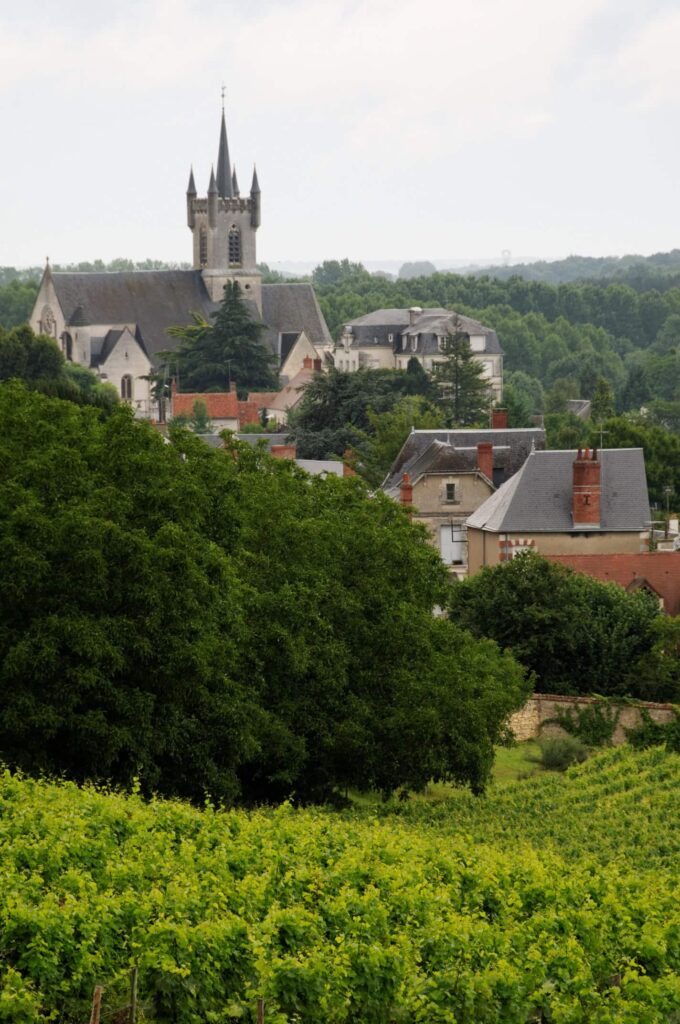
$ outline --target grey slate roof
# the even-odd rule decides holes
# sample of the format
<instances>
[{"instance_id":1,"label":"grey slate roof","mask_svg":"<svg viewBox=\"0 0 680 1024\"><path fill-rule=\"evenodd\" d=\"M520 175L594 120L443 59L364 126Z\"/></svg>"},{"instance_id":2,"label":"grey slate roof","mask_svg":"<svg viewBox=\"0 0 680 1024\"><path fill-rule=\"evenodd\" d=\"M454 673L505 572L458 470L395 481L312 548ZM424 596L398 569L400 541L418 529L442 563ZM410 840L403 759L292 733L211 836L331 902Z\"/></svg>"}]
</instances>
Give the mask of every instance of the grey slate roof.
<instances>
[{"instance_id":1,"label":"grey slate roof","mask_svg":"<svg viewBox=\"0 0 680 1024\"><path fill-rule=\"evenodd\" d=\"M445 475L468 474L478 472L477 447L456 447L436 439L411 465L408 471L412 483L416 484L419 479L426 475ZM495 487L499 486L509 477L508 468L514 470L513 450L508 446L493 446L493 477L491 481ZM390 497L399 497L401 475L399 475L391 487L384 486Z\"/></svg>"},{"instance_id":2,"label":"grey slate roof","mask_svg":"<svg viewBox=\"0 0 680 1024\"><path fill-rule=\"evenodd\" d=\"M67 322L75 315L81 324L100 325L137 325L138 333L151 360L155 363L158 352L175 348L180 342L166 333L168 327L190 323L191 312L198 312L208 319L218 306L210 299L199 270L166 270L105 273L53 273L52 278L61 309ZM263 319L267 327L263 340L280 359L279 335L305 332L314 346L331 345L331 338L311 284L267 284L262 286Z\"/></svg>"},{"instance_id":3,"label":"grey slate roof","mask_svg":"<svg viewBox=\"0 0 680 1024\"><path fill-rule=\"evenodd\" d=\"M268 329L264 338L275 353L280 357L278 334L299 334L304 330L311 343L316 347L332 346L332 339L319 305L312 284L271 284L262 286L262 318Z\"/></svg>"},{"instance_id":4,"label":"grey slate roof","mask_svg":"<svg viewBox=\"0 0 680 1024\"><path fill-rule=\"evenodd\" d=\"M521 469L482 504L467 520L467 526L494 532L530 533L543 532L585 532L583 525L574 530L572 519L572 469L577 451L536 451L529 456ZM598 456L601 463L601 524L597 532L618 531L644 531L648 526L650 514L643 449L612 449L600 451Z\"/></svg>"},{"instance_id":5,"label":"grey slate roof","mask_svg":"<svg viewBox=\"0 0 680 1024\"><path fill-rule=\"evenodd\" d=\"M473 319L440 307L431 309L424 309L410 325L410 313L408 309L385 309L374 311L347 323L354 337L352 348L374 345L390 347L395 351L412 351L410 341L407 349L402 349L402 335L418 336L416 352L420 354L435 354L439 352L439 337L450 333L454 325L467 335L483 335L486 339L484 352L494 354L503 354L495 331Z\"/></svg>"},{"instance_id":6,"label":"grey slate roof","mask_svg":"<svg viewBox=\"0 0 680 1024\"><path fill-rule=\"evenodd\" d=\"M152 361L159 351L172 347L178 343L165 333L168 327L190 322L190 312L195 311L207 317L217 307L211 302L199 270L167 270L163 271L130 271L111 273L53 273L52 278L60 306L67 321L77 309L81 308L80 319L91 325L138 325L147 351Z\"/></svg>"},{"instance_id":7,"label":"grey slate roof","mask_svg":"<svg viewBox=\"0 0 680 1024\"><path fill-rule=\"evenodd\" d=\"M389 493L398 489L404 472L408 472L412 479L426 471L439 472L472 472L476 465L476 447L479 442L489 442L493 443L494 463L494 483L497 487L518 471L529 455L533 447L540 450L545 448L545 432L543 428L527 428L523 429L433 430L415 430L410 433L396 458L382 487ZM452 469L429 469L434 465L442 466L449 463ZM445 453L441 447L433 447L434 441L449 450ZM454 466L470 468L453 469Z\"/></svg>"}]
</instances>

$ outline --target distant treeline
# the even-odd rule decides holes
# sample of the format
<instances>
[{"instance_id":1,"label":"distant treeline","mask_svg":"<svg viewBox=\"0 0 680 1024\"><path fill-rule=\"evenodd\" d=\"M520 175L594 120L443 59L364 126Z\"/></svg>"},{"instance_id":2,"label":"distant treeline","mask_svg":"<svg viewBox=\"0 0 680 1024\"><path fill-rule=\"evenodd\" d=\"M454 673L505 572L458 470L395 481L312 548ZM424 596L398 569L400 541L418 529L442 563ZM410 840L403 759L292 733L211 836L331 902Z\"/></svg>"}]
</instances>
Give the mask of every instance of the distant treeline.
<instances>
[{"instance_id":1,"label":"distant treeline","mask_svg":"<svg viewBox=\"0 0 680 1024\"><path fill-rule=\"evenodd\" d=\"M496 266L477 268L473 266L464 268L462 273L492 277L504 281L518 276L526 280L555 284L582 282L587 280L626 283L640 292L654 288L661 290L680 285L680 248L664 253L657 253L647 257L635 254L618 257L588 257L575 255L559 261L537 261L532 263Z\"/></svg>"}]
</instances>

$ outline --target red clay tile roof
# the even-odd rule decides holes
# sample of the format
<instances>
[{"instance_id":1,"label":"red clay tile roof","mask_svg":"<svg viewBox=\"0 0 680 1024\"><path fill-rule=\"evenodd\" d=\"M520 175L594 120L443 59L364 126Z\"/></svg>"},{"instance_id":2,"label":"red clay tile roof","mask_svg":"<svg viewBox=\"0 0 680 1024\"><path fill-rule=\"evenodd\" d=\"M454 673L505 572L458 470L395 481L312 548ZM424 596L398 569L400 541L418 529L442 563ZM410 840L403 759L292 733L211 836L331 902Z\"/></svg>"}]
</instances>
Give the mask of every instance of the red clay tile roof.
<instances>
[{"instance_id":1,"label":"red clay tile roof","mask_svg":"<svg viewBox=\"0 0 680 1024\"><path fill-rule=\"evenodd\" d=\"M237 420L240 428L247 424L259 422L258 409L256 403L249 401L239 401L235 392L189 393L182 393L174 392L172 398L172 417L180 415L192 416L195 402L199 401L205 404L209 418L213 420L221 420L228 419Z\"/></svg>"},{"instance_id":2,"label":"red clay tile roof","mask_svg":"<svg viewBox=\"0 0 680 1024\"><path fill-rule=\"evenodd\" d=\"M670 615L677 615L680 611L680 552L670 551L658 551L626 554L547 555L550 560L567 566L605 582L615 582L626 589L632 591L646 585L663 599L664 611Z\"/></svg>"}]
</instances>

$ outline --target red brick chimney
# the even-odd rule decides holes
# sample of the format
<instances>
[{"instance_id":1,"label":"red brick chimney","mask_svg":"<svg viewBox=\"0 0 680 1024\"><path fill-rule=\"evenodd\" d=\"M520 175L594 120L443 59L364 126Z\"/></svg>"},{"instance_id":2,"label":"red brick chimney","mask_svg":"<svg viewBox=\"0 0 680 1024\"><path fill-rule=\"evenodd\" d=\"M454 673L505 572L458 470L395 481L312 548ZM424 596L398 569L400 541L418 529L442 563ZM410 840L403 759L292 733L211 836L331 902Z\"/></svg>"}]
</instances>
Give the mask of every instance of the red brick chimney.
<instances>
[{"instance_id":1,"label":"red brick chimney","mask_svg":"<svg viewBox=\"0 0 680 1024\"><path fill-rule=\"evenodd\" d=\"M343 477L356 476L357 474L353 466L352 463L355 457L351 449L347 448L345 451L343 457Z\"/></svg>"},{"instance_id":2,"label":"red brick chimney","mask_svg":"<svg viewBox=\"0 0 680 1024\"><path fill-rule=\"evenodd\" d=\"M477 445L477 468L482 473L493 483L493 444L490 442L479 442Z\"/></svg>"},{"instance_id":3,"label":"red brick chimney","mask_svg":"<svg viewBox=\"0 0 680 1024\"><path fill-rule=\"evenodd\" d=\"M320 358L315 358L313 361L313 368L315 372L322 372L322 362Z\"/></svg>"},{"instance_id":4,"label":"red brick chimney","mask_svg":"<svg viewBox=\"0 0 680 1024\"><path fill-rule=\"evenodd\" d=\"M572 510L573 527L599 527L601 520L601 465L596 447L591 451L587 448L583 451L580 447L573 465Z\"/></svg>"},{"instance_id":5,"label":"red brick chimney","mask_svg":"<svg viewBox=\"0 0 680 1024\"><path fill-rule=\"evenodd\" d=\"M400 486L400 502L404 505L411 505L413 497L413 486L410 480L410 477L408 473L404 473L402 479Z\"/></svg>"},{"instance_id":6,"label":"red brick chimney","mask_svg":"<svg viewBox=\"0 0 680 1024\"><path fill-rule=\"evenodd\" d=\"M491 428L495 430L508 430L508 414L507 409L499 408L494 408L491 412Z\"/></svg>"},{"instance_id":7,"label":"red brick chimney","mask_svg":"<svg viewBox=\"0 0 680 1024\"><path fill-rule=\"evenodd\" d=\"M269 452L274 458L283 459L296 459L296 444L275 444L270 447Z\"/></svg>"},{"instance_id":8,"label":"red brick chimney","mask_svg":"<svg viewBox=\"0 0 680 1024\"><path fill-rule=\"evenodd\" d=\"M303 369L313 369L313 360L311 356L306 356L303 360Z\"/></svg>"}]
</instances>

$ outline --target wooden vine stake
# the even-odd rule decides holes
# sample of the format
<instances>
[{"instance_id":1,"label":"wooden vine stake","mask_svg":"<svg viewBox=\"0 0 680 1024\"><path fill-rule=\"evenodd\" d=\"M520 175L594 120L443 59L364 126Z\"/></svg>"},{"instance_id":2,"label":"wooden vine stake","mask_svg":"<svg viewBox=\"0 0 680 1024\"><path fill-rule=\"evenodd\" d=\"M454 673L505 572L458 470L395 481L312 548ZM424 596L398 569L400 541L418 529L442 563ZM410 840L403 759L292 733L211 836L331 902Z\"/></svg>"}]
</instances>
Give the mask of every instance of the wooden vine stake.
<instances>
[{"instance_id":1,"label":"wooden vine stake","mask_svg":"<svg viewBox=\"0 0 680 1024\"><path fill-rule=\"evenodd\" d=\"M136 1024L137 1020L137 1000L138 978L138 968L136 965L132 970L130 984L130 1009L129 1018L130 1024Z\"/></svg>"},{"instance_id":2,"label":"wooden vine stake","mask_svg":"<svg viewBox=\"0 0 680 1024\"><path fill-rule=\"evenodd\" d=\"M105 987L97 984L94 988L91 1011L90 1024L100 1024L101 1005L102 995Z\"/></svg>"},{"instance_id":3,"label":"wooden vine stake","mask_svg":"<svg viewBox=\"0 0 680 1024\"><path fill-rule=\"evenodd\" d=\"M265 1002L263 998L259 997L257 1001L257 1024L265 1024Z\"/></svg>"}]
</instances>

